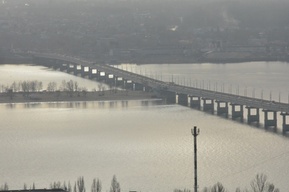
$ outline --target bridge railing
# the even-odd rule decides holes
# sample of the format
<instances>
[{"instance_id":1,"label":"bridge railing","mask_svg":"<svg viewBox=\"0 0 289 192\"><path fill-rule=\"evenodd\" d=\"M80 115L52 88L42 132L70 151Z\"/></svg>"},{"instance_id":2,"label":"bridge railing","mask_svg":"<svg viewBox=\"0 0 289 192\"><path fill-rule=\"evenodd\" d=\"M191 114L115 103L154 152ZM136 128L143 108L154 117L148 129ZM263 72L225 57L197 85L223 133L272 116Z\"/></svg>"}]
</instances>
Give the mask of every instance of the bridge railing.
<instances>
[{"instance_id":1,"label":"bridge railing","mask_svg":"<svg viewBox=\"0 0 289 192\"><path fill-rule=\"evenodd\" d=\"M90 67L94 66L100 70L103 70L104 72L113 74L117 76L120 76L126 79L134 81L134 82L146 85L156 89L164 89L168 91L184 94L191 96L195 96L200 97L227 102L259 108L275 111L279 111L289 113L289 104L261 99L255 98L226 93L197 88L184 86L171 83L165 82L145 76L134 73L116 68L111 66L105 65L99 65L95 64L91 61L89 61L79 58L64 55L49 53L43 53L29 52L30 55L37 57L41 57L59 60L66 62L69 62Z\"/></svg>"}]
</instances>

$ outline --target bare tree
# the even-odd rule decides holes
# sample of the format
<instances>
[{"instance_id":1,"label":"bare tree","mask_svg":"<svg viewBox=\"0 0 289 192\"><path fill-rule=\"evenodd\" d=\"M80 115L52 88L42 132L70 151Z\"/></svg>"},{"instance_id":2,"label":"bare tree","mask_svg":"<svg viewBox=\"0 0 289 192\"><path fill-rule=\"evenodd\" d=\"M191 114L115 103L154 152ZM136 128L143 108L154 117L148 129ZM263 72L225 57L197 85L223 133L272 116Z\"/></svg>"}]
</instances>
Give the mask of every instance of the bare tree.
<instances>
[{"instance_id":1,"label":"bare tree","mask_svg":"<svg viewBox=\"0 0 289 192\"><path fill-rule=\"evenodd\" d=\"M79 89L78 81L77 83L75 80L74 85L75 92L76 91L80 90Z\"/></svg>"},{"instance_id":2,"label":"bare tree","mask_svg":"<svg viewBox=\"0 0 289 192\"><path fill-rule=\"evenodd\" d=\"M52 92L56 91L57 85L57 83L55 82L49 82L47 86L47 91Z\"/></svg>"},{"instance_id":3,"label":"bare tree","mask_svg":"<svg viewBox=\"0 0 289 192\"><path fill-rule=\"evenodd\" d=\"M3 184L0 188L0 191L5 191L9 190L9 187L7 183L5 181L4 186Z\"/></svg>"},{"instance_id":4,"label":"bare tree","mask_svg":"<svg viewBox=\"0 0 289 192\"><path fill-rule=\"evenodd\" d=\"M120 192L121 191L120 186L120 185L117 180L116 176L114 174L112 181L111 180L111 185L110 192Z\"/></svg>"},{"instance_id":5,"label":"bare tree","mask_svg":"<svg viewBox=\"0 0 289 192\"><path fill-rule=\"evenodd\" d=\"M226 192L226 190L223 185L219 182L217 183L212 187L210 191L213 192Z\"/></svg>"},{"instance_id":6,"label":"bare tree","mask_svg":"<svg viewBox=\"0 0 289 192\"><path fill-rule=\"evenodd\" d=\"M66 87L69 93L70 97L74 96L73 95L74 89L74 82L71 80L67 82Z\"/></svg>"},{"instance_id":7,"label":"bare tree","mask_svg":"<svg viewBox=\"0 0 289 192\"><path fill-rule=\"evenodd\" d=\"M19 84L14 81L11 85L10 88L11 90L12 88L13 92L15 92L19 91Z\"/></svg>"},{"instance_id":8,"label":"bare tree","mask_svg":"<svg viewBox=\"0 0 289 192\"><path fill-rule=\"evenodd\" d=\"M61 84L61 87L60 88L62 91L66 91L67 89L67 83L64 79Z\"/></svg>"},{"instance_id":9,"label":"bare tree","mask_svg":"<svg viewBox=\"0 0 289 192\"><path fill-rule=\"evenodd\" d=\"M68 188L67 191L70 192L72 192L72 188L69 180L68 184Z\"/></svg>"},{"instance_id":10,"label":"bare tree","mask_svg":"<svg viewBox=\"0 0 289 192\"><path fill-rule=\"evenodd\" d=\"M57 189L61 188L61 182L59 181L57 182L51 183L50 186L51 189Z\"/></svg>"},{"instance_id":11,"label":"bare tree","mask_svg":"<svg viewBox=\"0 0 289 192\"><path fill-rule=\"evenodd\" d=\"M184 190L178 189L174 189L174 192L192 192L190 190L185 188Z\"/></svg>"},{"instance_id":12,"label":"bare tree","mask_svg":"<svg viewBox=\"0 0 289 192\"><path fill-rule=\"evenodd\" d=\"M97 181L94 177L91 189L91 192L101 192L102 188L102 185L100 180L98 178Z\"/></svg>"},{"instance_id":13,"label":"bare tree","mask_svg":"<svg viewBox=\"0 0 289 192\"><path fill-rule=\"evenodd\" d=\"M279 189L277 188L275 188L275 186L267 181L267 176L263 174L257 174L254 180L251 181L251 187L253 191L254 192L279 192Z\"/></svg>"},{"instance_id":14,"label":"bare tree","mask_svg":"<svg viewBox=\"0 0 289 192\"><path fill-rule=\"evenodd\" d=\"M84 178L83 177L79 177L77 181L77 186L78 192L85 192L86 191L84 182Z\"/></svg>"}]
</instances>

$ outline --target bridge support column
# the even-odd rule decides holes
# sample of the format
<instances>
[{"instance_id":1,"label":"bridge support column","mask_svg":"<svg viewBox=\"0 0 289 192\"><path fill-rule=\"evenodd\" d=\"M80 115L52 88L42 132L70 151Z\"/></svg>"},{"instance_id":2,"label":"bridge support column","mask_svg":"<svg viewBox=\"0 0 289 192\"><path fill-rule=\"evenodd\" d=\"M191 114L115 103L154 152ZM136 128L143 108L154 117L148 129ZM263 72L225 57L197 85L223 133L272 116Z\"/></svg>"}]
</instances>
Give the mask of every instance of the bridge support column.
<instances>
[{"instance_id":1,"label":"bridge support column","mask_svg":"<svg viewBox=\"0 0 289 192\"><path fill-rule=\"evenodd\" d=\"M112 80L114 84L115 87L123 87L124 83L124 79L122 77L114 76L113 80Z\"/></svg>"},{"instance_id":2,"label":"bridge support column","mask_svg":"<svg viewBox=\"0 0 289 192\"><path fill-rule=\"evenodd\" d=\"M51 68L55 70L60 69L61 65L59 62L55 62L51 67L53 67Z\"/></svg>"},{"instance_id":3,"label":"bridge support column","mask_svg":"<svg viewBox=\"0 0 289 192\"><path fill-rule=\"evenodd\" d=\"M124 80L124 85L125 83L124 88L128 90L133 90L133 82L130 80Z\"/></svg>"},{"instance_id":4,"label":"bridge support column","mask_svg":"<svg viewBox=\"0 0 289 192\"><path fill-rule=\"evenodd\" d=\"M73 73L74 73L76 66L73 64L68 64L67 67L67 73L70 73L68 74Z\"/></svg>"},{"instance_id":5,"label":"bridge support column","mask_svg":"<svg viewBox=\"0 0 289 192\"><path fill-rule=\"evenodd\" d=\"M91 68L89 68L89 78L92 79L97 79L97 69ZM83 71L83 70L82 69L82 71Z\"/></svg>"},{"instance_id":6,"label":"bridge support column","mask_svg":"<svg viewBox=\"0 0 289 192\"><path fill-rule=\"evenodd\" d=\"M283 118L282 129L282 133L285 134L289 131L289 123L288 125L286 119L287 121L287 116L289 116L289 113L286 113L282 112L281 114Z\"/></svg>"},{"instance_id":7,"label":"bridge support column","mask_svg":"<svg viewBox=\"0 0 289 192\"><path fill-rule=\"evenodd\" d=\"M249 124L250 124L254 122L256 122L258 125L260 120L259 115L259 108L251 107L245 107L248 109L247 122ZM256 113L254 114L252 114L252 110L255 109L256 111Z\"/></svg>"},{"instance_id":8,"label":"bridge support column","mask_svg":"<svg viewBox=\"0 0 289 192\"><path fill-rule=\"evenodd\" d=\"M133 86L133 90L136 91L143 91L144 87L143 85L138 83L134 83Z\"/></svg>"},{"instance_id":9,"label":"bridge support column","mask_svg":"<svg viewBox=\"0 0 289 192\"><path fill-rule=\"evenodd\" d=\"M267 110L263 110L264 114L264 124L265 128L272 127L274 127L276 130L277 126L277 112L275 111ZM273 113L273 117L274 118L270 119L269 120L268 113L271 113L269 112Z\"/></svg>"},{"instance_id":10,"label":"bridge support column","mask_svg":"<svg viewBox=\"0 0 289 192\"><path fill-rule=\"evenodd\" d=\"M98 73L97 80L101 82L104 82L106 78L106 73L104 72L98 71Z\"/></svg>"},{"instance_id":11,"label":"bridge support column","mask_svg":"<svg viewBox=\"0 0 289 192\"><path fill-rule=\"evenodd\" d=\"M115 86L115 78L113 74L106 74L105 80L106 84L110 85L111 87L114 86Z\"/></svg>"},{"instance_id":12,"label":"bridge support column","mask_svg":"<svg viewBox=\"0 0 289 192\"><path fill-rule=\"evenodd\" d=\"M82 78L87 77L90 79L93 79L91 74L91 70L93 70L87 66L83 66L81 70L81 77L84 77Z\"/></svg>"},{"instance_id":13,"label":"bridge support column","mask_svg":"<svg viewBox=\"0 0 289 192\"><path fill-rule=\"evenodd\" d=\"M200 97L196 96L190 96L190 106L191 108L195 108L200 109L201 107L201 101Z\"/></svg>"},{"instance_id":14,"label":"bridge support column","mask_svg":"<svg viewBox=\"0 0 289 192\"><path fill-rule=\"evenodd\" d=\"M178 94L178 104L182 105L183 106L188 106L188 95L186 94Z\"/></svg>"},{"instance_id":15,"label":"bridge support column","mask_svg":"<svg viewBox=\"0 0 289 192\"><path fill-rule=\"evenodd\" d=\"M60 71L65 72L63 71L67 71L67 65L69 64L62 64L60 67Z\"/></svg>"},{"instance_id":16,"label":"bridge support column","mask_svg":"<svg viewBox=\"0 0 289 192\"><path fill-rule=\"evenodd\" d=\"M159 92L161 93L161 98L162 96L165 100L166 104L176 104L176 94L175 92L167 91L163 91Z\"/></svg>"},{"instance_id":17,"label":"bridge support column","mask_svg":"<svg viewBox=\"0 0 289 192\"><path fill-rule=\"evenodd\" d=\"M228 102L220 101L216 101L217 103L217 115L222 115L224 114L227 118L228 116Z\"/></svg>"},{"instance_id":18,"label":"bridge support column","mask_svg":"<svg viewBox=\"0 0 289 192\"><path fill-rule=\"evenodd\" d=\"M202 98L203 102L203 110L206 111L212 111L210 112L214 113L214 100L212 99Z\"/></svg>"},{"instance_id":19,"label":"bridge support column","mask_svg":"<svg viewBox=\"0 0 289 192\"><path fill-rule=\"evenodd\" d=\"M148 86L144 86L144 91L147 92L151 92L152 90L152 88Z\"/></svg>"},{"instance_id":20,"label":"bridge support column","mask_svg":"<svg viewBox=\"0 0 289 192\"><path fill-rule=\"evenodd\" d=\"M232 103L231 105L232 107L232 118L233 120L237 118L240 118L240 121L243 121L244 118L243 115L244 117L243 112L243 105L235 104Z\"/></svg>"},{"instance_id":21,"label":"bridge support column","mask_svg":"<svg viewBox=\"0 0 289 192\"><path fill-rule=\"evenodd\" d=\"M82 76L83 66L81 65L74 65L74 75L78 76L76 75L81 74Z\"/></svg>"}]
</instances>

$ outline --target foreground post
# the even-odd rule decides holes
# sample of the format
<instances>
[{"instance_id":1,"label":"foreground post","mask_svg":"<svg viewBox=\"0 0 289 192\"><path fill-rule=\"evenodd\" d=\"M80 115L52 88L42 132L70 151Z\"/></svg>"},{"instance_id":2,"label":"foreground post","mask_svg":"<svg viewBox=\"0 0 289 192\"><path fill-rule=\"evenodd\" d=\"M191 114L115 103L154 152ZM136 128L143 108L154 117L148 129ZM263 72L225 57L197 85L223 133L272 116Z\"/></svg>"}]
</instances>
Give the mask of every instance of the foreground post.
<instances>
[{"instance_id":1,"label":"foreground post","mask_svg":"<svg viewBox=\"0 0 289 192\"><path fill-rule=\"evenodd\" d=\"M199 128L198 130L196 126L194 126L194 129L191 129L192 134L194 137L194 192L197 192L198 187L197 180L197 137L199 133Z\"/></svg>"}]
</instances>

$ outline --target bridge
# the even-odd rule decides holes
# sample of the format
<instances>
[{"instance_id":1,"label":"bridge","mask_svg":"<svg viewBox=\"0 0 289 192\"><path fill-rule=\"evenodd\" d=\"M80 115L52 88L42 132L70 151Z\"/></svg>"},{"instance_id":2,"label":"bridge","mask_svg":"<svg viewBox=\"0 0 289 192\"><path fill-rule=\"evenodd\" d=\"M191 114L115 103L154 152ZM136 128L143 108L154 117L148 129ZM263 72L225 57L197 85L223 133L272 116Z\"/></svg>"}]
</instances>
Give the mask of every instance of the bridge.
<instances>
[{"instance_id":1,"label":"bridge","mask_svg":"<svg viewBox=\"0 0 289 192\"><path fill-rule=\"evenodd\" d=\"M173 104L177 103L183 106L187 106L215 114L215 105L216 109L217 115L228 117L229 113L229 105L231 105L231 115L232 119L244 120L244 106L247 110L247 124L255 123L260 124L260 108L264 113L264 127L267 128L272 127L277 130L277 115L278 111L282 117L282 129L283 135L289 131L289 122L286 121L289 114L289 104L261 99L214 91L179 85L172 82L165 82L145 76L116 68L109 65L102 64L102 65L89 61L64 55L29 52L29 55L33 57L34 63L38 65L42 65L72 74L98 81L103 82L109 85L121 87L125 89L148 91L154 91L168 103Z\"/></svg>"}]
</instances>

